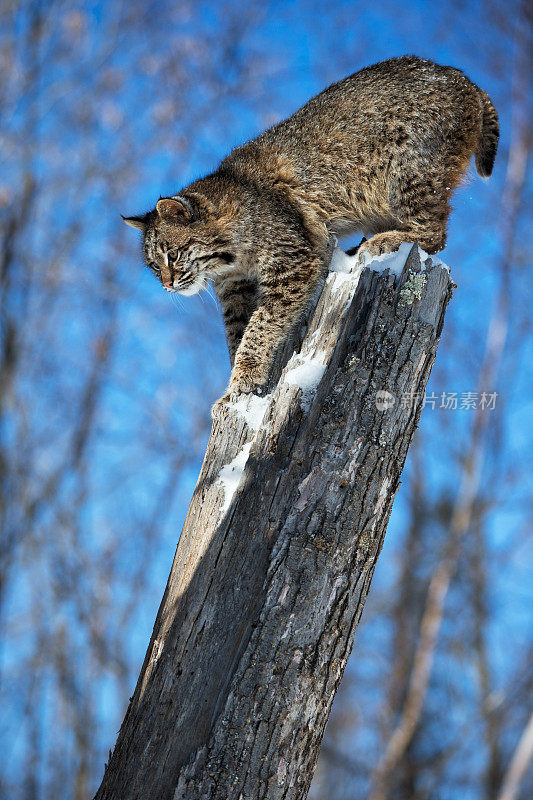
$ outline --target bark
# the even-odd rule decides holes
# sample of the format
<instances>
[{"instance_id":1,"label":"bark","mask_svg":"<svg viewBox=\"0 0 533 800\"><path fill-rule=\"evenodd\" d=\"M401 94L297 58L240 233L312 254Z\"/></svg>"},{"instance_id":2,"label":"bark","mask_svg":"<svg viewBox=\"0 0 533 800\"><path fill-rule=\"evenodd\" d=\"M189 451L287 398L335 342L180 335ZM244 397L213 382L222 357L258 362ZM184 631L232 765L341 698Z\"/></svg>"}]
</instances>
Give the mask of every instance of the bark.
<instances>
[{"instance_id":1,"label":"bark","mask_svg":"<svg viewBox=\"0 0 533 800\"><path fill-rule=\"evenodd\" d=\"M265 398L250 397L225 410L216 419L141 674L96 800L260 800L299 800L307 795L330 708L347 660L382 543L407 451L419 418L424 390L433 364L452 285L447 270L427 259L423 280L412 281L422 267L418 249L414 246L398 279L389 272L329 273L307 328L297 332L277 360L271 393ZM376 406L377 391L388 390L397 400L387 411Z\"/></svg>"}]
</instances>

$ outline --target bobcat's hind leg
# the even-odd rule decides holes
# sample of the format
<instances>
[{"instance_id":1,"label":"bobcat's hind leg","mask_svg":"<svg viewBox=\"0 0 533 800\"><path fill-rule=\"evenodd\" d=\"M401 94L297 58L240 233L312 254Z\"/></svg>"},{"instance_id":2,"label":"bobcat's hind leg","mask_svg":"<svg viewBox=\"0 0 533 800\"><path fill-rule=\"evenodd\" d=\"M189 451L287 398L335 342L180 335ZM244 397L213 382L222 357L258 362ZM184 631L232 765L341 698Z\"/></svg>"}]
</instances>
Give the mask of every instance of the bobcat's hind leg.
<instances>
[{"instance_id":1,"label":"bobcat's hind leg","mask_svg":"<svg viewBox=\"0 0 533 800\"><path fill-rule=\"evenodd\" d=\"M356 254L362 259L365 253L372 257L396 251L403 242L418 242L422 249L431 254L435 253L443 249L446 238L446 230L441 230L430 232L415 226L402 230L396 230L388 231L374 235L368 240L360 245Z\"/></svg>"},{"instance_id":2,"label":"bobcat's hind leg","mask_svg":"<svg viewBox=\"0 0 533 800\"><path fill-rule=\"evenodd\" d=\"M454 185L449 178L450 167L437 158L432 161L424 160L414 164L410 161L412 153L399 154L392 167L388 196L389 212L391 216L391 230L386 230L369 227L374 236L360 246L359 253L367 253L372 257L394 251L404 242L417 242L428 254L433 254L443 249L446 242L447 221L450 212L449 199Z\"/></svg>"}]
</instances>

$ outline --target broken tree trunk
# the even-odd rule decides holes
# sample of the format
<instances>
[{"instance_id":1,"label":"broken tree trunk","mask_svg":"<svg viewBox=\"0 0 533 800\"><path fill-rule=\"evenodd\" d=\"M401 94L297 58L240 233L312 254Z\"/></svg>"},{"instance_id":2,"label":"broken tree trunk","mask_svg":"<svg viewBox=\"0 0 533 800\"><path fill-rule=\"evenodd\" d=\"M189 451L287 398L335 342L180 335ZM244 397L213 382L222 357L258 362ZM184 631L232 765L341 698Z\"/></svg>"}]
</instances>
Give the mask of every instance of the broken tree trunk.
<instances>
[{"instance_id":1,"label":"broken tree trunk","mask_svg":"<svg viewBox=\"0 0 533 800\"><path fill-rule=\"evenodd\" d=\"M426 383L433 363L452 286L446 267L407 244L380 262L396 271L357 270L354 262L338 249L306 331L301 327L276 362L273 391L263 398L248 395L216 417L202 469L192 500L139 680L96 800L299 800L307 795L329 711L350 650L378 556L409 445L419 418Z\"/></svg>"}]
</instances>

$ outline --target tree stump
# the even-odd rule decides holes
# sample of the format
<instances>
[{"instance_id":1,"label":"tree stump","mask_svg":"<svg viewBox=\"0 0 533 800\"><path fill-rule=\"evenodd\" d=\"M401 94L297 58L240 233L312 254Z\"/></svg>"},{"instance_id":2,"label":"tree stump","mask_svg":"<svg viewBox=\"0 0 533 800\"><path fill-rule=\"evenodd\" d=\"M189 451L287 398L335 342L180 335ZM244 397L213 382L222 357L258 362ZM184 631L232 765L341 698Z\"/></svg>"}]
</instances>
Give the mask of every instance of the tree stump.
<instances>
[{"instance_id":1,"label":"tree stump","mask_svg":"<svg viewBox=\"0 0 533 800\"><path fill-rule=\"evenodd\" d=\"M408 449L418 421L452 286L447 267L408 244L361 271L355 260L337 249L317 302L276 361L271 390L265 397L245 396L216 416L201 473L193 496L142 670L96 800L300 800L307 795L328 715L347 660L381 546Z\"/></svg>"}]
</instances>

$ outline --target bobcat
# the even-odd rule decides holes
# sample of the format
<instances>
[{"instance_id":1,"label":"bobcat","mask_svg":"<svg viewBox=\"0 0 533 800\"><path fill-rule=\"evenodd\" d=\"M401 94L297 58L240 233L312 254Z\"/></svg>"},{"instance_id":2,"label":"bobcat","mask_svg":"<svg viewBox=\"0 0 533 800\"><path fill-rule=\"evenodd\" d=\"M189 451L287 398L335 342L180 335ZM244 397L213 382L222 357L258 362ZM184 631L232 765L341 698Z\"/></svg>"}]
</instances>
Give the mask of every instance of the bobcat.
<instances>
[{"instance_id":1,"label":"bobcat","mask_svg":"<svg viewBox=\"0 0 533 800\"><path fill-rule=\"evenodd\" d=\"M232 367L230 383L223 402L243 392L260 391L267 381L274 353L310 302L322 279L326 252L331 233L342 235L361 230L369 238L359 248L372 256L395 250L403 241L417 242L430 254L445 246L450 194L460 181L474 153L477 172L484 177L491 175L499 138L498 115L487 94L468 79L460 70L408 55L369 66L327 88L290 117L226 156L215 172L191 184L175 196L159 199L155 209L142 216L124 218L126 223L142 231L145 262L167 291L191 295L211 281L222 306Z\"/></svg>"}]
</instances>

